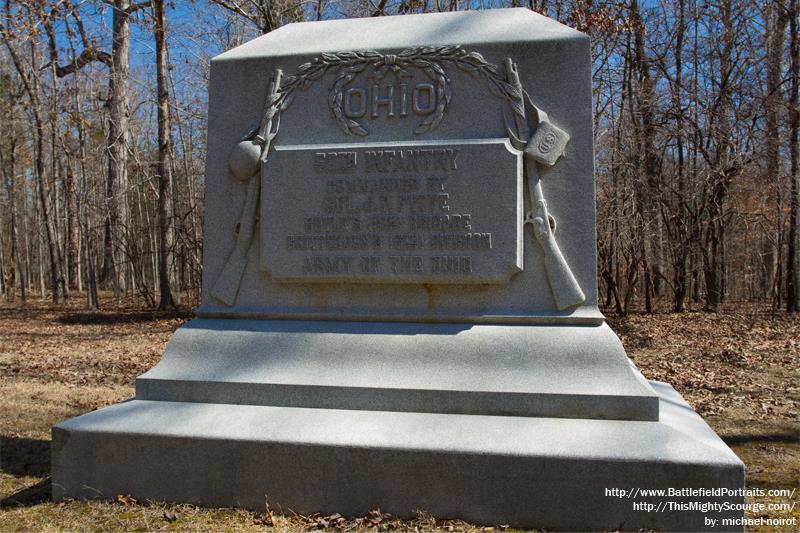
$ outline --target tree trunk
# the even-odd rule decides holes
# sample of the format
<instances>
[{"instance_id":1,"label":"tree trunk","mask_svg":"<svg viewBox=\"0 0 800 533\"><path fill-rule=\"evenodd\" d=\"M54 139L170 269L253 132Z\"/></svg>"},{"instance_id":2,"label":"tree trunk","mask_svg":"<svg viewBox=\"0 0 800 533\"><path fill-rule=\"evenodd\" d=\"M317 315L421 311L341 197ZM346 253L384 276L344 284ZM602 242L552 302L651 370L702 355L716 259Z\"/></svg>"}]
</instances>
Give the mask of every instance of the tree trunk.
<instances>
[{"instance_id":1,"label":"tree trunk","mask_svg":"<svg viewBox=\"0 0 800 533\"><path fill-rule=\"evenodd\" d=\"M67 298L66 282L62 272L62 260L60 250L58 246L55 225L48 206L49 188L45 177L43 143L44 128L38 112L34 112L35 132L35 166L42 220L45 229L49 258L51 279L52 301L57 304L64 303Z\"/></svg>"},{"instance_id":2,"label":"tree trunk","mask_svg":"<svg viewBox=\"0 0 800 533\"><path fill-rule=\"evenodd\" d=\"M175 307L170 280L172 271L170 259L174 243L172 237L171 225L172 221L171 176L170 158L171 154L171 134L168 83L168 66L166 50L164 0L153 0L154 12L154 32L156 48L157 78L158 157L157 170L158 190L158 229L159 263L158 268L159 290L159 309L164 310Z\"/></svg>"},{"instance_id":3,"label":"tree trunk","mask_svg":"<svg viewBox=\"0 0 800 533\"><path fill-rule=\"evenodd\" d=\"M638 74L638 109L640 117L640 126L637 158L642 172L642 178L638 179L638 192L639 216L641 220L639 240L644 280L645 312L653 313L654 276L658 278L660 267L655 259L657 255L652 253L653 243L658 241L653 232L657 215L654 207L658 186L660 160L656 151L656 140L655 109L656 97L655 82L652 76L650 62L644 47L644 36L642 31L636 31L634 37L634 64ZM643 27L641 16L637 0L632 0L631 5L631 18L636 26Z\"/></svg>"},{"instance_id":4,"label":"tree trunk","mask_svg":"<svg viewBox=\"0 0 800 533\"><path fill-rule=\"evenodd\" d=\"M733 18L732 7L729 2L722 2L720 6L722 22L724 28L719 60L721 81L713 114L711 133L716 149L710 170L711 181L710 196L706 201L707 223L705 250L704 275L706 286L705 310L718 311L723 298L723 289L724 265L721 257L724 234L724 207L733 177L736 173L736 166L731 160L731 125L730 121L732 86L731 73L733 69Z\"/></svg>"},{"instance_id":5,"label":"tree trunk","mask_svg":"<svg viewBox=\"0 0 800 533\"><path fill-rule=\"evenodd\" d=\"M16 171L17 127L15 116L16 98L11 75L9 74L2 78L2 84L4 96L2 118L6 125L6 129L4 138L7 144L0 153L4 183L8 203L10 242L11 247L10 268L7 283L7 297L11 300L15 299L18 285L20 289L20 296L23 302L27 300L27 282L21 252L18 227L19 228L17 202Z\"/></svg>"},{"instance_id":6,"label":"tree trunk","mask_svg":"<svg viewBox=\"0 0 800 533\"><path fill-rule=\"evenodd\" d=\"M763 260L763 275L762 286L766 292L772 291L772 297L778 296L779 292L773 290L774 282L779 279L778 266L780 262L780 252L783 247L783 222L784 218L783 209L780 143L780 119L783 109L782 87L785 32L788 20L786 10L776 2L772 2L769 8L766 40L767 52L767 83L764 109L765 117L764 152L765 161L763 181L766 188L771 183L774 193L775 215L775 233L774 242L764 247Z\"/></svg>"},{"instance_id":7,"label":"tree trunk","mask_svg":"<svg viewBox=\"0 0 800 533\"><path fill-rule=\"evenodd\" d=\"M688 238L690 221L687 206L688 200L688 186L685 166L682 93L683 79L683 64L682 60L685 31L685 0L678 0L678 26L676 32L675 59L675 78L672 89L673 107L676 119L677 179L677 197L675 203L675 211L677 215L667 225L668 231L672 233L673 248L673 311L678 312L684 311L688 291L687 264L690 251Z\"/></svg>"},{"instance_id":8,"label":"tree trunk","mask_svg":"<svg viewBox=\"0 0 800 533\"><path fill-rule=\"evenodd\" d=\"M86 289L87 307L91 310L99 310L99 300L97 290L97 275L95 265L95 256L94 237L91 230L88 205L89 201L89 189L87 181L86 160L86 138L84 122L81 118L78 122L79 172L79 180L75 199L76 203L75 210L76 221L80 230L81 269ZM78 75L74 79L75 84L74 91L74 107L80 113L81 105L81 88ZM80 196L81 202L78 201L78 193Z\"/></svg>"},{"instance_id":9,"label":"tree trunk","mask_svg":"<svg viewBox=\"0 0 800 533\"><path fill-rule=\"evenodd\" d=\"M64 193L65 201L66 241L66 253L69 276L68 277L68 286L72 288L77 288L79 276L79 267L80 261L78 255L79 229L78 225L77 202L75 187L75 178L71 163L67 163L65 171Z\"/></svg>"},{"instance_id":10,"label":"tree trunk","mask_svg":"<svg viewBox=\"0 0 800 533\"><path fill-rule=\"evenodd\" d=\"M127 198L128 178L128 161L130 137L129 124L129 58L131 37L130 20L132 13L131 0L113 0L113 23L111 69L109 80L109 96L108 107L109 113L107 149L108 161L106 188L106 204L107 214L104 222L103 259L99 282L102 286L113 287L118 295L126 286L124 271L116 262L124 255L118 251L127 249L128 229L130 222Z\"/></svg>"},{"instance_id":11,"label":"tree trunk","mask_svg":"<svg viewBox=\"0 0 800 533\"><path fill-rule=\"evenodd\" d=\"M798 145L800 134L800 107L799 103L800 91L800 43L798 43L798 17L797 0L790 0L790 96L789 100L790 132L790 210L786 276L787 298L787 311L791 313L800 311L800 274L798 266L800 247L798 225L798 204L800 204L800 175L798 175Z\"/></svg>"}]
</instances>

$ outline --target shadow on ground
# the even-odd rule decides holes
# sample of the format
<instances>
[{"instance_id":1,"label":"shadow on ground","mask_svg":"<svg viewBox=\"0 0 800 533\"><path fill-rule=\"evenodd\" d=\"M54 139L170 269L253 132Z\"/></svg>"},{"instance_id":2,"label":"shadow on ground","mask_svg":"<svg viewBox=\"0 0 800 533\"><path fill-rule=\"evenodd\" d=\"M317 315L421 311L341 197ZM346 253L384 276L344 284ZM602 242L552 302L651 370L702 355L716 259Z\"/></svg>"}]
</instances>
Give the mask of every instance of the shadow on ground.
<instances>
[{"instance_id":1,"label":"shadow on ground","mask_svg":"<svg viewBox=\"0 0 800 533\"><path fill-rule=\"evenodd\" d=\"M50 440L44 440L1 436L0 441L0 471L18 477L30 476L37 477L44 477L50 474Z\"/></svg>"},{"instance_id":2,"label":"shadow on ground","mask_svg":"<svg viewBox=\"0 0 800 533\"><path fill-rule=\"evenodd\" d=\"M51 500L52 489L50 476L33 485L21 490L1 500L0 501L0 509L19 507L25 507L37 505Z\"/></svg>"},{"instance_id":3,"label":"shadow on ground","mask_svg":"<svg viewBox=\"0 0 800 533\"><path fill-rule=\"evenodd\" d=\"M42 440L1 436L0 441L0 472L17 477L32 477L45 478L35 484L8 496L0 500L0 509L14 507L35 505L50 500L51 496L50 463L50 440Z\"/></svg>"},{"instance_id":4,"label":"shadow on ground","mask_svg":"<svg viewBox=\"0 0 800 533\"><path fill-rule=\"evenodd\" d=\"M727 445L753 443L761 443L765 442L774 443L782 443L791 444L800 443L800 434L796 433L776 433L774 434L740 434L736 435L722 436L722 439Z\"/></svg>"}]
</instances>

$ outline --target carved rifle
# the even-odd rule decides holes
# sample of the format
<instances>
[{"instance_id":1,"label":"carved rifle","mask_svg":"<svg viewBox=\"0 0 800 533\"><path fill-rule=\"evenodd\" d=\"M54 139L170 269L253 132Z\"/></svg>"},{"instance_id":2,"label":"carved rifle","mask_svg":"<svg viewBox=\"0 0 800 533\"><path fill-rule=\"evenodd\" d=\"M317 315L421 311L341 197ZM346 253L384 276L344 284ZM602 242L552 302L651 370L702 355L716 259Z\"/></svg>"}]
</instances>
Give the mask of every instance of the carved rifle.
<instances>
[{"instance_id":1,"label":"carved rifle","mask_svg":"<svg viewBox=\"0 0 800 533\"><path fill-rule=\"evenodd\" d=\"M524 167L532 211L526 214L524 222L532 224L536 238L542 247L545 270L558 310L563 310L582 304L586 298L559 247L554 235L556 227L555 220L549 215L546 202L543 194L538 164L552 166L563 153L564 148L569 139L568 134L550 123L545 112L535 107L522 87L516 65L511 59L507 59L505 64L508 83L514 87L516 101L512 102L513 121L517 134L508 126L509 137L517 148L524 151ZM536 131L532 134L527 118L528 110L536 114L538 121Z\"/></svg>"},{"instance_id":2,"label":"carved rifle","mask_svg":"<svg viewBox=\"0 0 800 533\"><path fill-rule=\"evenodd\" d=\"M238 156L253 159L253 161L240 162L236 169L231 168L234 173L247 169L247 173L253 172L249 177L237 175L233 177L244 180L249 179L245 203L237 226L238 232L235 245L223 269L212 288L211 295L228 306L232 306L236 299L247 262L247 255L252 239L256 223L261 181L260 176L261 164L266 161L272 141L277 134L281 116L276 116L279 110L280 88L282 71L277 68L271 80L265 105L265 111L259 126L247 134L234 150L239 150ZM253 145L259 148L253 153Z\"/></svg>"}]
</instances>

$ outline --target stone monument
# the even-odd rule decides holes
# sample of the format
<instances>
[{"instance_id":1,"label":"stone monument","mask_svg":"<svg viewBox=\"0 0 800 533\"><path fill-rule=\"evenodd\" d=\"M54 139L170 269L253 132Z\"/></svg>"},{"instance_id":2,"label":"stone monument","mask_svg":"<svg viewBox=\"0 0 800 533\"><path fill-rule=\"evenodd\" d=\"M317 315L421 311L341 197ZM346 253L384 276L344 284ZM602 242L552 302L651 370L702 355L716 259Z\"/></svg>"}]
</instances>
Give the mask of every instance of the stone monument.
<instances>
[{"instance_id":1,"label":"stone monument","mask_svg":"<svg viewBox=\"0 0 800 533\"><path fill-rule=\"evenodd\" d=\"M217 57L211 63L202 300L196 318L176 331L160 364L137 379L135 399L60 423L53 429L53 498L132 495L138 498L263 509L264 501L303 513L362 514L375 507L406 517L418 509L476 522L554 529L720 529L721 519L741 517L742 511L718 509L742 503L743 464L669 385L644 380L597 308L590 43L585 35L523 8L291 24ZM639 489L693 489L695 497L646 497ZM706 513L665 503L699 501L717 506Z\"/></svg>"}]
</instances>

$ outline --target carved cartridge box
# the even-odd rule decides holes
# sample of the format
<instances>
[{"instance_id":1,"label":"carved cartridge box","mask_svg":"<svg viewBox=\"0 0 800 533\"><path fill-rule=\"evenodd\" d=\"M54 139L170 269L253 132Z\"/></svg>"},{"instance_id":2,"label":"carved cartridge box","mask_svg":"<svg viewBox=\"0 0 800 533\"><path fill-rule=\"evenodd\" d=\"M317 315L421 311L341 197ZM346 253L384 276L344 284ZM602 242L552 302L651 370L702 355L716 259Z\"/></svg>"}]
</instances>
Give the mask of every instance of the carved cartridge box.
<instances>
[{"instance_id":1,"label":"carved cartridge box","mask_svg":"<svg viewBox=\"0 0 800 533\"><path fill-rule=\"evenodd\" d=\"M602 323L596 304L595 227L589 39L583 35L527 10L503 10L481 14L481 24L470 24L470 14L459 14L459 25L443 25L452 14L433 15L418 27L398 33L394 18L346 21L348 32L337 31L338 21L327 22L325 39L311 23L287 26L214 59L210 91L202 316L517 323L535 322Z\"/></svg>"}]
</instances>

